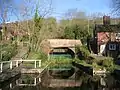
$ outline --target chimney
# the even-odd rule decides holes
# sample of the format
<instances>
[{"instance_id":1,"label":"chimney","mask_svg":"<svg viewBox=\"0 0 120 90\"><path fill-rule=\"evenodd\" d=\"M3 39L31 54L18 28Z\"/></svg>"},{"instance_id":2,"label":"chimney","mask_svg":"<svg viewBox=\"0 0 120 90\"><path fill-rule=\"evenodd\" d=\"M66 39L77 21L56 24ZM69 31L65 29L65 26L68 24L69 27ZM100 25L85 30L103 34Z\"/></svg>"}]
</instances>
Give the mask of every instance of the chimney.
<instances>
[{"instance_id":1,"label":"chimney","mask_svg":"<svg viewBox=\"0 0 120 90\"><path fill-rule=\"evenodd\" d=\"M110 25L110 16L103 16L103 25Z\"/></svg>"}]
</instances>

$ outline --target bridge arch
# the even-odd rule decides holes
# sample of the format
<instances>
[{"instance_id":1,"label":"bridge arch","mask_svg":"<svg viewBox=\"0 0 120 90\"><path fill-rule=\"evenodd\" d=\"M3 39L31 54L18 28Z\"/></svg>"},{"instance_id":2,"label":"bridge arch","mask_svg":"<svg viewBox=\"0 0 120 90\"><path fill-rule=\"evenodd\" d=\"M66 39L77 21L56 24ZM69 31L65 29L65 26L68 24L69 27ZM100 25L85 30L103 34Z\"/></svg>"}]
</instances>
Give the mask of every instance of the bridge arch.
<instances>
[{"instance_id":1,"label":"bridge arch","mask_svg":"<svg viewBox=\"0 0 120 90\"><path fill-rule=\"evenodd\" d=\"M75 56L75 46L78 45L82 45L81 41L80 40L66 39L46 39L42 41L40 45L43 51L44 52L48 54L49 54L55 49L61 49L59 48L63 49L67 49L68 52L73 56Z\"/></svg>"},{"instance_id":2,"label":"bridge arch","mask_svg":"<svg viewBox=\"0 0 120 90\"><path fill-rule=\"evenodd\" d=\"M74 58L75 57L75 53L71 48L65 47L59 47L57 48L52 48L50 52L48 53L51 54L67 54L71 55L71 58Z\"/></svg>"}]
</instances>

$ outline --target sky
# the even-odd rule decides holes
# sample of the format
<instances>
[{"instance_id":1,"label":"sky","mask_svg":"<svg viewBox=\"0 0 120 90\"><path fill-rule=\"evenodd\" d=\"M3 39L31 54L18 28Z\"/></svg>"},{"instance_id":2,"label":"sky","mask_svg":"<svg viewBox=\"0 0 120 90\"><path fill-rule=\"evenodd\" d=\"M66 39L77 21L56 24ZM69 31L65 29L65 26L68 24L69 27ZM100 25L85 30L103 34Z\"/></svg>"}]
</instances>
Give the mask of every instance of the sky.
<instances>
[{"instance_id":1,"label":"sky","mask_svg":"<svg viewBox=\"0 0 120 90\"><path fill-rule=\"evenodd\" d=\"M65 13L69 11L67 10L75 10L85 12L88 16L92 14L95 14L100 12L106 14L104 15L108 15L113 16L109 14L111 13L111 7L110 5L111 1L110 3L111 0L52 0L52 9L53 7L52 13L48 16L52 16L55 17L59 20L60 19L65 18ZM16 21L16 20L15 16L11 16L11 20L10 18L11 21ZM14 0L17 2L18 6L21 0ZM47 1L50 1L48 0L43 0L46 1L45 3L49 4L48 3Z\"/></svg>"},{"instance_id":2,"label":"sky","mask_svg":"<svg viewBox=\"0 0 120 90\"><path fill-rule=\"evenodd\" d=\"M54 8L53 12L56 12L51 15L58 17L56 18L58 18L62 17L62 13L64 13L68 11L70 9L77 9L78 11L82 11L86 12L87 16L88 15L99 12L103 13L107 15L110 15L111 11L111 6L110 2L111 4L110 0L53 0L53 8Z\"/></svg>"}]
</instances>

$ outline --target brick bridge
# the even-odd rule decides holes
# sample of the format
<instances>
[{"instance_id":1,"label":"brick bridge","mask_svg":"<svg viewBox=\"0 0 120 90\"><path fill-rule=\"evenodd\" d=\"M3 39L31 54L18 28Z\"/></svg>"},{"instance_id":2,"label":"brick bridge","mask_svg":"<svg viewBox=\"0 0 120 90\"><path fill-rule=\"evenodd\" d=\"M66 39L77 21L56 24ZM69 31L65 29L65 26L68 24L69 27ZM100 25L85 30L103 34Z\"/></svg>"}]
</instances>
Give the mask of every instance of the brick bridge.
<instances>
[{"instance_id":1,"label":"brick bridge","mask_svg":"<svg viewBox=\"0 0 120 90\"><path fill-rule=\"evenodd\" d=\"M72 50L75 54L75 46L78 45L82 45L81 41L80 40L66 39L46 39L42 41L40 45L45 53L49 54L53 49L58 48L62 48L65 49L63 48L67 49L65 48Z\"/></svg>"}]
</instances>

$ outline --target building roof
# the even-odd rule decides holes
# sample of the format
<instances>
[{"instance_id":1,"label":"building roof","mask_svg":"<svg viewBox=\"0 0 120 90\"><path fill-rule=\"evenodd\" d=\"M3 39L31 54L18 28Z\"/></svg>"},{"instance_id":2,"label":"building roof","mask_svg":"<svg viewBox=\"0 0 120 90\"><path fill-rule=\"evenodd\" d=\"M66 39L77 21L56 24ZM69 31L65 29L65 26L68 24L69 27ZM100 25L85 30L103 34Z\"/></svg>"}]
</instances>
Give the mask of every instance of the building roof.
<instances>
[{"instance_id":1,"label":"building roof","mask_svg":"<svg viewBox=\"0 0 120 90\"><path fill-rule=\"evenodd\" d=\"M96 31L99 32L120 32L120 25L96 25Z\"/></svg>"}]
</instances>

